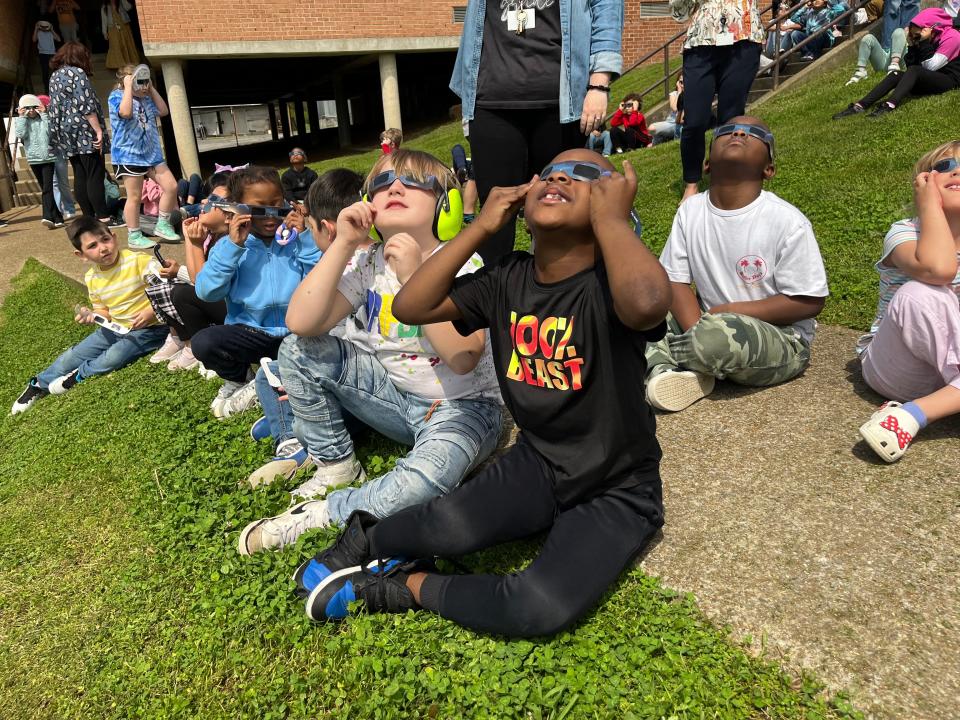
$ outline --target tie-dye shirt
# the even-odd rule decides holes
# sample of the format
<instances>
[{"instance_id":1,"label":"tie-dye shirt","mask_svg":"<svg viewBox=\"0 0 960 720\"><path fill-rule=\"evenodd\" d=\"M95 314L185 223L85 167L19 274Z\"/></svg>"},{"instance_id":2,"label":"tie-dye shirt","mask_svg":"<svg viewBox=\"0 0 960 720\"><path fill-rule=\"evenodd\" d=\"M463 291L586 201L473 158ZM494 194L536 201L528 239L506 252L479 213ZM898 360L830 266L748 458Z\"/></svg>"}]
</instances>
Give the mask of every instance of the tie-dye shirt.
<instances>
[{"instance_id":1,"label":"tie-dye shirt","mask_svg":"<svg viewBox=\"0 0 960 720\"><path fill-rule=\"evenodd\" d=\"M858 355L862 354L874 337L885 315L890 301L899 289L913 278L896 266L884 264L895 248L906 242L917 242L919 238L919 219L906 219L893 223L884 240L882 257L874 264L880 276L879 283L879 297L876 315L869 332L858 339L856 350ZM952 282L952 290L960 297L960 269Z\"/></svg>"},{"instance_id":2,"label":"tie-dye shirt","mask_svg":"<svg viewBox=\"0 0 960 720\"><path fill-rule=\"evenodd\" d=\"M132 112L129 118L120 117L119 109L123 96L123 90L116 89L111 92L108 101L112 129L114 134L111 160L115 165L120 164L142 167L154 167L163 163L164 159L156 120L159 115L158 109L150 96L132 98Z\"/></svg>"},{"instance_id":3,"label":"tie-dye shirt","mask_svg":"<svg viewBox=\"0 0 960 720\"><path fill-rule=\"evenodd\" d=\"M690 21L684 47L731 45L739 41L763 42L765 33L757 0L669 0L673 18L678 22Z\"/></svg>"}]
</instances>

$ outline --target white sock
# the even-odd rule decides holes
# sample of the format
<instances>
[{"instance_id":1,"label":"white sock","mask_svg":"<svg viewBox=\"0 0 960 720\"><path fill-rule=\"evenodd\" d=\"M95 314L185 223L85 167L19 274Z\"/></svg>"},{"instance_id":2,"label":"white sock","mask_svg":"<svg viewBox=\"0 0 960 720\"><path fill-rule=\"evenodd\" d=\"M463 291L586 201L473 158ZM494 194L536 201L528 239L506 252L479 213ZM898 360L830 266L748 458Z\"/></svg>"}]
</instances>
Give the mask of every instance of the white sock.
<instances>
[{"instance_id":1,"label":"white sock","mask_svg":"<svg viewBox=\"0 0 960 720\"><path fill-rule=\"evenodd\" d=\"M158 216L158 220L169 222L171 216L170 212L159 211Z\"/></svg>"}]
</instances>

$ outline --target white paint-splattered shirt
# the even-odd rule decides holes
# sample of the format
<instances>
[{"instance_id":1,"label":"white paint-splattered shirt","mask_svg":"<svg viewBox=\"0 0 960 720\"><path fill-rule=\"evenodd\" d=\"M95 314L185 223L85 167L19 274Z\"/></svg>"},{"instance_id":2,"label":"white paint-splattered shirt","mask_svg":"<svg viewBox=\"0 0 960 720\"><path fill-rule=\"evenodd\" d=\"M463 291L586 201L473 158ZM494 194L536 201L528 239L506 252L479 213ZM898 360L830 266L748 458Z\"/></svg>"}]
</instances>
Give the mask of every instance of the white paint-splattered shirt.
<instances>
[{"instance_id":1,"label":"white paint-splattered shirt","mask_svg":"<svg viewBox=\"0 0 960 720\"><path fill-rule=\"evenodd\" d=\"M483 357L472 372L462 375L455 374L442 360L424 335L422 327L406 325L398 321L392 313L392 303L401 286L395 273L384 260L382 243L378 243L353 258L353 266L346 269L338 285L339 292L351 303L355 312L346 322L344 338L362 350L376 355L394 384L399 390L432 400L475 398L500 398L488 344ZM460 270L457 276L475 272L483 265L480 257L474 254Z\"/></svg>"}]
</instances>

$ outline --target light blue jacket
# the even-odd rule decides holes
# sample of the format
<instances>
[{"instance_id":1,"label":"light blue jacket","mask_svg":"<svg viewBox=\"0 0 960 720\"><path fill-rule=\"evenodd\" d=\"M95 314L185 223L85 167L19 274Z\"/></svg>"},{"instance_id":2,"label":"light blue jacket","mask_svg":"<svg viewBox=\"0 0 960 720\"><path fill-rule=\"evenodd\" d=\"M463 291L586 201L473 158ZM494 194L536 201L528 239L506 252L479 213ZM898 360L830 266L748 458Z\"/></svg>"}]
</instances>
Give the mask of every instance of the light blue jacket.
<instances>
[{"instance_id":1,"label":"light blue jacket","mask_svg":"<svg viewBox=\"0 0 960 720\"><path fill-rule=\"evenodd\" d=\"M28 163L32 165L54 162L56 158L51 151L50 144L49 121L47 113L39 113L38 118L31 118L24 116L19 116L14 119L16 137L22 141Z\"/></svg>"},{"instance_id":2,"label":"light blue jacket","mask_svg":"<svg viewBox=\"0 0 960 720\"><path fill-rule=\"evenodd\" d=\"M195 290L199 298L212 303L226 298L227 309L226 324L241 324L260 329L276 337L283 337L290 333L285 324L285 316L291 296L301 281L318 262L321 253L314 243L301 237L284 247L275 242L265 244L251 233L242 248L225 237L214 245L204 266L196 278Z\"/></svg>"},{"instance_id":3,"label":"light blue jacket","mask_svg":"<svg viewBox=\"0 0 960 720\"><path fill-rule=\"evenodd\" d=\"M562 50L561 55L559 102L560 122L579 120L590 72L609 72L616 78L622 70L621 38L623 26L624 0L559 0ZM463 119L470 120L474 117L477 81L480 63L487 0L469 0L460 44L450 85L451 90L461 98ZM512 79L507 77L502 80L508 84Z\"/></svg>"}]
</instances>

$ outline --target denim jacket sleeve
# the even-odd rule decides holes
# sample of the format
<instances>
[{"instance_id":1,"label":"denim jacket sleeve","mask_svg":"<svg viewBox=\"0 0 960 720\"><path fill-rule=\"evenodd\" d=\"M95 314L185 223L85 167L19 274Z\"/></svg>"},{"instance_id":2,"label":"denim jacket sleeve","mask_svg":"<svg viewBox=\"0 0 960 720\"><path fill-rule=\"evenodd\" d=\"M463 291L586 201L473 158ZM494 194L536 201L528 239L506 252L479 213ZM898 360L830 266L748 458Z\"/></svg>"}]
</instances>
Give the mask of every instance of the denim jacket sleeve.
<instances>
[{"instance_id":1,"label":"denim jacket sleeve","mask_svg":"<svg viewBox=\"0 0 960 720\"><path fill-rule=\"evenodd\" d=\"M589 72L608 72L612 74L611 80L620 75L623 63L621 47L624 18L624 0L590 0L591 32L591 41L589 61Z\"/></svg>"},{"instance_id":2,"label":"denim jacket sleeve","mask_svg":"<svg viewBox=\"0 0 960 720\"><path fill-rule=\"evenodd\" d=\"M206 263L196 278L195 288L198 297L202 300L209 302L215 302L226 298L240 261L247 248L238 246L228 238L224 238L221 242L217 242L211 250Z\"/></svg>"}]
</instances>

